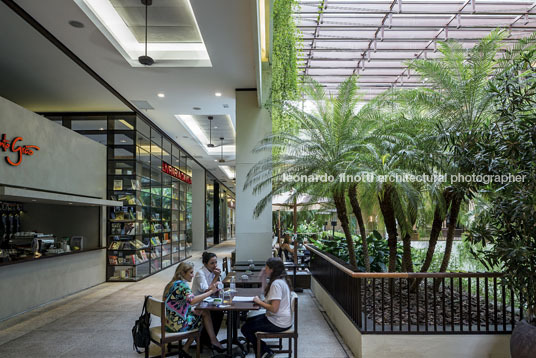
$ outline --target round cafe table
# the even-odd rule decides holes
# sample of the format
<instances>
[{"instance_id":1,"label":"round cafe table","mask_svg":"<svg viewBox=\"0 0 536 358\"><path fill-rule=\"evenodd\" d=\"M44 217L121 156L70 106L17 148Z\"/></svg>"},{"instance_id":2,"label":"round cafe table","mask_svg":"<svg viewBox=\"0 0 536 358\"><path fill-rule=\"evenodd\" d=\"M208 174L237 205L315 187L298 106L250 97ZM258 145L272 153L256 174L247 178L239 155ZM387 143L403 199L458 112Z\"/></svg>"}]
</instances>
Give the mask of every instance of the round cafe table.
<instances>
[{"instance_id":1,"label":"round cafe table","mask_svg":"<svg viewBox=\"0 0 536 358\"><path fill-rule=\"evenodd\" d=\"M238 339L239 312L242 312L254 310L259 310L260 307L252 302L225 302L219 305L215 305L212 303L202 302L196 306L196 310L217 311L227 312L227 350L225 354L216 355L215 357L220 357L233 358L233 344L237 345L241 348L241 352L240 356L245 356L244 348L243 348ZM249 297L260 296L262 292L260 288L238 288L233 296L244 296Z\"/></svg>"}]
</instances>

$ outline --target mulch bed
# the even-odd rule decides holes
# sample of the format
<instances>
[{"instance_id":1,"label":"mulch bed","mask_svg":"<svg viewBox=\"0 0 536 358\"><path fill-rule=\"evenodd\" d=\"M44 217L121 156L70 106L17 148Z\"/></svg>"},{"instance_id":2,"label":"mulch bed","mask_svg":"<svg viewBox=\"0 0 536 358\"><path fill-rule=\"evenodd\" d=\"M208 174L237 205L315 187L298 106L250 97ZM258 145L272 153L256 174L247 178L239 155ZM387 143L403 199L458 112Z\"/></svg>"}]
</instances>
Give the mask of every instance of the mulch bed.
<instances>
[{"instance_id":1,"label":"mulch bed","mask_svg":"<svg viewBox=\"0 0 536 358\"><path fill-rule=\"evenodd\" d=\"M459 291L458 282L454 280L454 287L450 288L450 283L447 279L444 291L441 285L435 293L435 300L433 284L429 280L426 298L424 290L424 282L419 283L418 294L414 291L408 293L407 281L395 279L391 290L389 279L385 279L382 292L382 280L376 280L374 291L371 279L367 284L366 297L362 296L362 302L365 302L368 320L374 320L376 324L382 325L382 315L385 326L391 326L391 321L394 326L404 325L434 325L434 311L436 326L469 325L469 316L471 320L470 324L474 327L480 325L484 330L487 324L494 327L496 321L499 326L503 325L503 313L502 298L498 299L496 310L490 293L487 306L483 293L478 303L477 295ZM510 306L505 306L505 313L506 325L512 321ZM401 291L398 285L402 284Z\"/></svg>"}]
</instances>

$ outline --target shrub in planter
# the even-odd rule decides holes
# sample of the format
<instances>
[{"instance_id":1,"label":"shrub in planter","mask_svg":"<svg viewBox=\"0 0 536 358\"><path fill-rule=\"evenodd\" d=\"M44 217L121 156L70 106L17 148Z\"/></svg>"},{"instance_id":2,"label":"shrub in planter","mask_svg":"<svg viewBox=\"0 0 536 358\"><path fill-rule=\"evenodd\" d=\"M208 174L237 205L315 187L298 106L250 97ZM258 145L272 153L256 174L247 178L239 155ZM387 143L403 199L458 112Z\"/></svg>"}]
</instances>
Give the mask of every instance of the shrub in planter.
<instances>
[{"instance_id":1,"label":"shrub in planter","mask_svg":"<svg viewBox=\"0 0 536 358\"><path fill-rule=\"evenodd\" d=\"M386 238L385 240L378 231L372 231L367 237L371 270L371 272L387 272L387 266L389 258L389 249ZM343 260L348 263L349 259L347 246L345 238L342 233L335 232L335 237L332 238L332 231L325 231L321 233L321 238L317 240L311 239L311 242L320 250L331 254ZM361 237L357 235L352 235L356 254L357 267L359 271L365 271L365 266L363 261ZM397 267L401 268L402 254L402 247L399 242L397 249Z\"/></svg>"},{"instance_id":2,"label":"shrub in planter","mask_svg":"<svg viewBox=\"0 0 536 358\"><path fill-rule=\"evenodd\" d=\"M507 54L501 70L490 84L490 91L496 106L496 116L488 122L477 145L473 146L475 170L478 174L499 175L514 175L507 182L494 181L480 187L480 195L487 199L487 206L477 217L469 232L469 239L481 249L477 250L485 265L501 267L506 276L507 282L524 301L527 321L517 325L511 339L511 352L513 358L524 357L536 357L536 179L536 67L536 49L533 38L526 41L521 41L517 48Z\"/></svg>"}]
</instances>

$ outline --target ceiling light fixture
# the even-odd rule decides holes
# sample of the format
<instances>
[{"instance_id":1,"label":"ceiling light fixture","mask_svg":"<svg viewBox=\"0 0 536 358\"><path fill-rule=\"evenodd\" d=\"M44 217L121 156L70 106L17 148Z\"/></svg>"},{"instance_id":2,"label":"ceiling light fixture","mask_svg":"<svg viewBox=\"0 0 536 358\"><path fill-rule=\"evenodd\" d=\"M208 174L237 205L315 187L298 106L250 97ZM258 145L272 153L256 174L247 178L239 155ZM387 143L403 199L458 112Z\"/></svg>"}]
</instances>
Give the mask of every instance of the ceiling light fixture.
<instances>
[{"instance_id":1,"label":"ceiling light fixture","mask_svg":"<svg viewBox=\"0 0 536 358\"><path fill-rule=\"evenodd\" d=\"M82 22L74 20L72 20L68 22L72 27L79 28L84 28L85 26Z\"/></svg>"},{"instance_id":2,"label":"ceiling light fixture","mask_svg":"<svg viewBox=\"0 0 536 358\"><path fill-rule=\"evenodd\" d=\"M165 94L163 93L159 93L156 95L160 98L165 98Z\"/></svg>"},{"instance_id":3,"label":"ceiling light fixture","mask_svg":"<svg viewBox=\"0 0 536 358\"><path fill-rule=\"evenodd\" d=\"M224 138L222 137L220 137L221 145L220 143L221 149L221 154L219 162L221 163L225 163L225 160L223 158L223 144Z\"/></svg>"},{"instance_id":4,"label":"ceiling light fixture","mask_svg":"<svg viewBox=\"0 0 536 358\"><path fill-rule=\"evenodd\" d=\"M143 65L147 66L151 66L154 62L153 58L149 56L147 56L147 44L148 40L147 36L148 22L148 6L152 5L152 0L141 0L141 4L145 5L145 55L141 56L138 57L138 61Z\"/></svg>"},{"instance_id":5,"label":"ceiling light fixture","mask_svg":"<svg viewBox=\"0 0 536 358\"><path fill-rule=\"evenodd\" d=\"M217 97L221 97L222 95L222 93L220 92L216 92L215 95Z\"/></svg>"},{"instance_id":6,"label":"ceiling light fixture","mask_svg":"<svg viewBox=\"0 0 536 358\"><path fill-rule=\"evenodd\" d=\"M219 167L225 174L229 179L233 179L234 180L236 176L235 173L235 172L230 166L226 165L220 165Z\"/></svg>"},{"instance_id":7,"label":"ceiling light fixture","mask_svg":"<svg viewBox=\"0 0 536 358\"><path fill-rule=\"evenodd\" d=\"M211 138L211 134L212 124L213 116L208 116L209 124L209 142L206 147L213 148L215 147L213 143L212 145Z\"/></svg>"}]
</instances>

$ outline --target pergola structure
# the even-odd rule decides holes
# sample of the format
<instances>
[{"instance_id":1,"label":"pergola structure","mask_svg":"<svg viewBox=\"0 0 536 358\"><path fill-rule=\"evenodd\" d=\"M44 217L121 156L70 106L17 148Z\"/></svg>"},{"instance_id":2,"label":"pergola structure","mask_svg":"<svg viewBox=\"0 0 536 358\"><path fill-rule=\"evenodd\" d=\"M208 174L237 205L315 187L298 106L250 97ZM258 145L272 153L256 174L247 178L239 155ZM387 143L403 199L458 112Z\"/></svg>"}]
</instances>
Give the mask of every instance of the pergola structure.
<instances>
[{"instance_id":1,"label":"pergola structure","mask_svg":"<svg viewBox=\"0 0 536 358\"><path fill-rule=\"evenodd\" d=\"M391 87L414 88L427 85L425 80L410 72L406 65L408 61L419 58L438 58L437 42L453 39L462 43L464 47L470 48L495 28L505 28L509 33L505 43L510 44L536 31L536 1L518 0L300 0L295 15L297 25L302 37L302 44L298 57L300 74L309 76L323 85L330 91L334 91L340 82L352 74L359 74L359 83L364 100L369 100Z\"/></svg>"}]
</instances>

